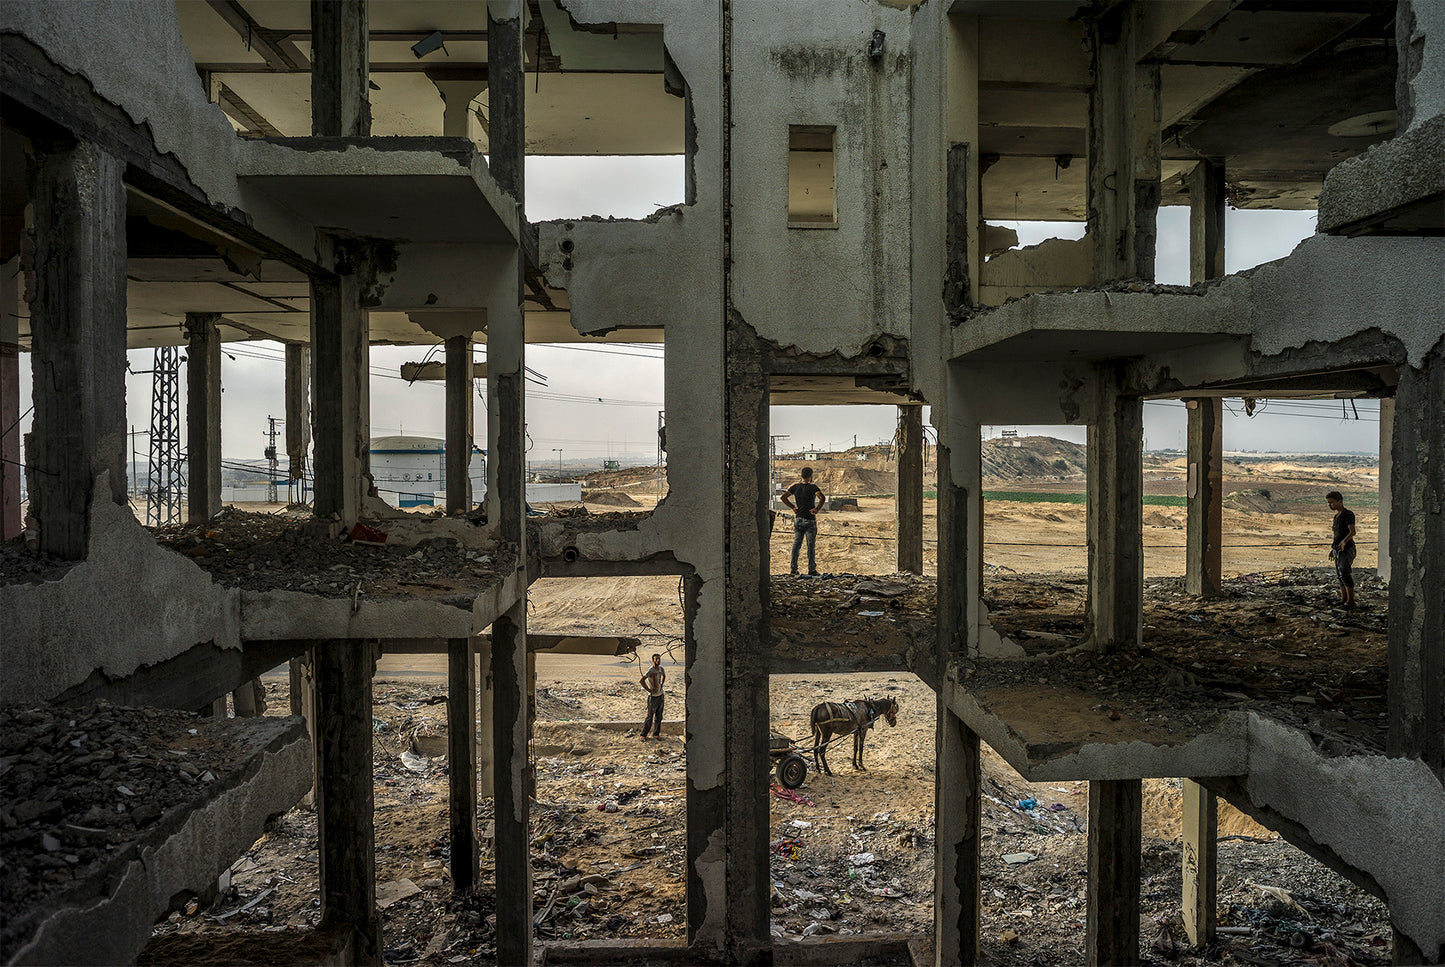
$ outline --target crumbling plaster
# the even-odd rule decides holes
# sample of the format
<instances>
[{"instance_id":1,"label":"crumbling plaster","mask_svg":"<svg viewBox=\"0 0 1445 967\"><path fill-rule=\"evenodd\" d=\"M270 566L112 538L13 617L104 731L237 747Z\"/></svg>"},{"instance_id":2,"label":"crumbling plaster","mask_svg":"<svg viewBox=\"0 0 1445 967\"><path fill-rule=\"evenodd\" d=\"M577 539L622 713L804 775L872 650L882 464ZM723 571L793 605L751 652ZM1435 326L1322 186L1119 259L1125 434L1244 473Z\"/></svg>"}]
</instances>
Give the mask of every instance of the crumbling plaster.
<instances>
[{"instance_id":1,"label":"crumbling plaster","mask_svg":"<svg viewBox=\"0 0 1445 967\"><path fill-rule=\"evenodd\" d=\"M1445 5L1436 0L1402 0L1397 7L1397 48L1400 64L1397 92L1402 123L1409 132L1419 125L1445 113Z\"/></svg>"},{"instance_id":2,"label":"crumbling plaster","mask_svg":"<svg viewBox=\"0 0 1445 967\"><path fill-rule=\"evenodd\" d=\"M1051 238L1035 245L1009 250L995 256L982 264L979 303L986 305L999 305L1009 299L1022 297L1032 292L1086 288L1094 283L1091 240Z\"/></svg>"},{"instance_id":3,"label":"crumbling plaster","mask_svg":"<svg viewBox=\"0 0 1445 967\"><path fill-rule=\"evenodd\" d=\"M1438 217L1445 219L1439 210L1445 206L1445 138L1445 115L1437 115L1414 126L1407 132L1373 146L1362 154L1342 162L1330 170L1321 189L1318 218L1319 231L1332 232L1360 221L1417 203L1429 204L1433 197Z\"/></svg>"},{"instance_id":4,"label":"crumbling plaster","mask_svg":"<svg viewBox=\"0 0 1445 967\"><path fill-rule=\"evenodd\" d=\"M1276 811L1306 828L1314 840L1331 850L1347 863L1369 873L1384 891L1393 923L1427 953L1426 962L1436 962L1431 952L1445 952L1445 894L1437 890L1445 848L1445 788L1424 762L1415 759L1374 756L1329 757L1318 753L1305 734L1250 712L1248 724L1249 766L1245 786L1253 803Z\"/></svg>"},{"instance_id":5,"label":"crumbling plaster","mask_svg":"<svg viewBox=\"0 0 1445 967\"><path fill-rule=\"evenodd\" d=\"M734 6L732 163L735 171L749 172L731 183L734 244L733 304L762 338L803 352L857 356L880 334L909 337L911 302L906 284L911 268L911 142L912 20L910 13L874 3L839 4L830 0L794 0L788 4L744 3ZM836 229L788 228L788 125L834 125ZM884 53L876 62L866 52L874 29L885 32Z\"/></svg>"},{"instance_id":6,"label":"crumbling plaster","mask_svg":"<svg viewBox=\"0 0 1445 967\"><path fill-rule=\"evenodd\" d=\"M174 897L186 891L203 892L263 833L267 820L293 806L312 786L312 746L300 717L236 719L230 729L241 734L251 760L238 772L207 788L208 800L197 809L188 804L164 816L134 849L124 850L97 875L83 880L51 905L29 940L8 959L7 964L132 964L150 938L153 921L168 911Z\"/></svg>"},{"instance_id":7,"label":"crumbling plaster","mask_svg":"<svg viewBox=\"0 0 1445 967\"><path fill-rule=\"evenodd\" d=\"M112 679L126 678L140 668L174 658L202 642L225 648L240 648L240 593L215 584L209 575L185 557L158 546L149 532L137 522L128 508L112 503L107 474L97 476L90 506L89 552L86 559L74 565L58 580L35 584L14 584L0 587L0 628L4 628L4 673L0 677L0 704L47 701L80 684L97 671Z\"/></svg>"},{"instance_id":8,"label":"crumbling plaster","mask_svg":"<svg viewBox=\"0 0 1445 967\"><path fill-rule=\"evenodd\" d=\"M237 208L243 202L236 182L233 152L239 140L221 109L208 101L183 38L173 3L136 3L125 0L89 0L83 3L50 3L31 0L0 0L0 32L22 35L40 47L59 66L88 80L100 97L121 108L136 124L148 127L158 154L173 154L211 204Z\"/></svg>"},{"instance_id":9,"label":"crumbling plaster","mask_svg":"<svg viewBox=\"0 0 1445 967\"><path fill-rule=\"evenodd\" d=\"M1445 302L1445 277L1438 269L1445 261L1445 238L1343 237L1316 235L1304 241L1287 258L1184 291L1156 292L1103 291L1031 295L977 315L956 328L953 347L955 357L989 348L1006 339L1037 331L1079 331L1107 335L1120 332L1196 334L1203 338L1242 335L1249 351L1264 357L1275 356L1318 342L1340 342L1373 328L1399 341L1406 362L1417 367L1445 329L1437 308ZM1316 370L1350 365L1357 361L1327 351L1314 360ZM1214 378L1223 379L1242 374L1223 372Z\"/></svg>"}]
</instances>

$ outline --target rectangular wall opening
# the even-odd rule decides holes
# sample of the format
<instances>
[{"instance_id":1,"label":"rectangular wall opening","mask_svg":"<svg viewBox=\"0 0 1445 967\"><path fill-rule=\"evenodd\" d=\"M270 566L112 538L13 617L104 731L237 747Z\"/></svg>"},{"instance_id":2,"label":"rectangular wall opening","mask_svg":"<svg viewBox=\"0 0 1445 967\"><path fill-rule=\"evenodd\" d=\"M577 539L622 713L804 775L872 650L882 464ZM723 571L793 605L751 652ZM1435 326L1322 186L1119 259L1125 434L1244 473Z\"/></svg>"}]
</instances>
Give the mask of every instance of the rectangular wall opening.
<instances>
[{"instance_id":1,"label":"rectangular wall opening","mask_svg":"<svg viewBox=\"0 0 1445 967\"><path fill-rule=\"evenodd\" d=\"M804 125L789 125L788 181L788 227L793 228L836 228L838 223L836 206L835 179L836 170L835 139L836 129L832 126Z\"/></svg>"}]
</instances>

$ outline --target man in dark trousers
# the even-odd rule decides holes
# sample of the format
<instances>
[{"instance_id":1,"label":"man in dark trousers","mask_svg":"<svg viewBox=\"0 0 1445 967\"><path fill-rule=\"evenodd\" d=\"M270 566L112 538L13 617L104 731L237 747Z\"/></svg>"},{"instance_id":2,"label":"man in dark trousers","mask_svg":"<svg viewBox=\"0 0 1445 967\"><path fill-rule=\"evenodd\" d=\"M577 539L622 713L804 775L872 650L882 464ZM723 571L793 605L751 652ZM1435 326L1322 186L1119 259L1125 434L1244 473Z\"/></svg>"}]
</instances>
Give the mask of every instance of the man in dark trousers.
<instances>
[{"instance_id":1,"label":"man in dark trousers","mask_svg":"<svg viewBox=\"0 0 1445 967\"><path fill-rule=\"evenodd\" d=\"M1328 505L1335 513L1332 524L1332 548L1330 553L1341 585L1341 597L1344 608L1355 608L1355 588L1352 568L1356 555L1356 521L1354 513L1344 506L1342 494L1336 490L1325 495Z\"/></svg>"},{"instance_id":2,"label":"man in dark trousers","mask_svg":"<svg viewBox=\"0 0 1445 967\"><path fill-rule=\"evenodd\" d=\"M790 575L798 575L799 550L806 539L808 562L808 575L818 576L815 557L816 529L816 515L826 497L819 487L812 483L813 469L805 467L801 471L802 481L791 486L782 497L783 503L795 512L794 527L794 540L791 557Z\"/></svg>"},{"instance_id":3,"label":"man in dark trousers","mask_svg":"<svg viewBox=\"0 0 1445 967\"><path fill-rule=\"evenodd\" d=\"M666 674L661 665L661 654L652 654L651 666L640 679L640 683L648 695L647 706L647 714L643 724L641 738L645 741L651 728L654 737L660 737L663 714L663 690Z\"/></svg>"}]
</instances>

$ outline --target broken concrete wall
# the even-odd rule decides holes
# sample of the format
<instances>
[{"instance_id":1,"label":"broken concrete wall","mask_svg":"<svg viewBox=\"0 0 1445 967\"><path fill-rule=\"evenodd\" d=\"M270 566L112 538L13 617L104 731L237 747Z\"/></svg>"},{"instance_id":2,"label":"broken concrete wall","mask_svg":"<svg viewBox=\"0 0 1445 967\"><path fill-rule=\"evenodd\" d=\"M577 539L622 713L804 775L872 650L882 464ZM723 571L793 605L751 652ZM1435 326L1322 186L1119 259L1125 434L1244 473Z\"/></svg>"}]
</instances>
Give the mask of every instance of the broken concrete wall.
<instances>
[{"instance_id":1,"label":"broken concrete wall","mask_svg":"<svg viewBox=\"0 0 1445 967\"><path fill-rule=\"evenodd\" d=\"M648 0L563 0L563 8L580 23L662 23L665 49L687 89L694 135L689 159L692 203L643 221L576 220L541 224L538 243L549 284L567 287L573 327L585 333L625 326L663 328L665 343L665 393L669 495L636 531L605 537L587 549L588 557L627 559L671 550L677 560L693 567L698 597L690 628L695 644L687 670L689 867L688 872L689 938L697 948L722 951L727 943L728 904L724 788L725 773L724 698L726 693L723 498L724 462L724 254L723 213L725 154L722 96L724 27L719 6Z\"/></svg>"},{"instance_id":2,"label":"broken concrete wall","mask_svg":"<svg viewBox=\"0 0 1445 967\"><path fill-rule=\"evenodd\" d=\"M122 109L134 123L148 128L158 155L174 154L194 184L213 205L240 206L241 200L234 174L233 151L238 139L221 109L209 102L181 33L175 5L163 3L131 3L124 0L90 0L84 3L39 3L28 0L0 1L0 32L19 35L39 46L56 65L87 80L98 96Z\"/></svg>"},{"instance_id":3,"label":"broken concrete wall","mask_svg":"<svg viewBox=\"0 0 1445 967\"><path fill-rule=\"evenodd\" d=\"M1035 292L1067 290L1090 287L1094 281L1091 243L1088 239L1073 240L1052 238L1038 244L1002 253L982 264L979 304L999 305L1011 298L1016 298Z\"/></svg>"},{"instance_id":4,"label":"broken concrete wall","mask_svg":"<svg viewBox=\"0 0 1445 967\"><path fill-rule=\"evenodd\" d=\"M1396 29L1396 49L1399 62L1396 97L1397 101L1398 122L1402 131L1413 131L1420 125L1445 113L1445 5L1433 0L1400 0L1397 6Z\"/></svg>"},{"instance_id":5,"label":"broken concrete wall","mask_svg":"<svg viewBox=\"0 0 1445 967\"><path fill-rule=\"evenodd\" d=\"M87 559L74 565L58 580L0 587L0 626L5 629L4 669L0 677L0 704L49 701L98 673L112 680L126 677L140 669L178 656L200 643L233 650L240 647L239 592L219 586L191 560L156 545L150 533L135 520L129 509L112 503L108 482L98 478L90 508L90 544Z\"/></svg>"},{"instance_id":6,"label":"broken concrete wall","mask_svg":"<svg viewBox=\"0 0 1445 967\"><path fill-rule=\"evenodd\" d=\"M1350 865L1369 874L1383 890L1394 925L1427 954L1425 962L1432 962L1445 947L1445 893L1439 892L1440 858L1445 855L1445 788L1426 764L1418 760L1380 756L1327 757L1316 750L1306 735L1251 712L1248 731L1249 765L1246 787L1252 801L1305 827L1312 839Z\"/></svg>"},{"instance_id":7,"label":"broken concrete wall","mask_svg":"<svg viewBox=\"0 0 1445 967\"><path fill-rule=\"evenodd\" d=\"M912 23L910 13L878 3L837 4L828 0L794 0L786 4L758 2L736 4L733 17L732 170L748 174L734 179L732 199L736 251L732 298L738 311L763 339L807 352L858 355L879 333L906 337L910 332L911 132ZM789 125L833 126L836 228L789 227ZM883 32L879 57L868 53L875 30Z\"/></svg>"}]
</instances>

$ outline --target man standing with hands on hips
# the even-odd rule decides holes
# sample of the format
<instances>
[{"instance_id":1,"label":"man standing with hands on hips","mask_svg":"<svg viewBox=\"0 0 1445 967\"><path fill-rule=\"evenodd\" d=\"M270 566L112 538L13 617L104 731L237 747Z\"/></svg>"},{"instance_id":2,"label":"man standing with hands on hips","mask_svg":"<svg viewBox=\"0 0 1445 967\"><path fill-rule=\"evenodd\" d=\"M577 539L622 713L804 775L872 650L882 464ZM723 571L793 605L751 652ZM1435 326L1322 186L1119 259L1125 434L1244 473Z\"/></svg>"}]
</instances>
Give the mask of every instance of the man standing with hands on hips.
<instances>
[{"instance_id":1,"label":"man standing with hands on hips","mask_svg":"<svg viewBox=\"0 0 1445 967\"><path fill-rule=\"evenodd\" d=\"M1328 505L1335 514L1332 523L1332 548L1330 553L1341 585L1341 604L1348 609L1355 608L1355 589L1352 569L1356 554L1355 536L1356 532L1355 514L1344 506L1342 494L1336 490L1325 495Z\"/></svg>"},{"instance_id":2,"label":"man standing with hands on hips","mask_svg":"<svg viewBox=\"0 0 1445 967\"><path fill-rule=\"evenodd\" d=\"M798 572L799 554L802 545L806 539L808 558L808 575L818 576L815 557L816 529L816 514L826 497L819 487L812 483L813 470L805 466L801 471L802 481L790 487L782 496L783 503L795 513L794 528L794 540L791 558L790 574L796 576Z\"/></svg>"},{"instance_id":3,"label":"man standing with hands on hips","mask_svg":"<svg viewBox=\"0 0 1445 967\"><path fill-rule=\"evenodd\" d=\"M639 680L647 695L647 713L642 730L641 739L646 741L650 727L654 737L660 738L663 713L663 687L665 683L666 674L661 665L661 654L652 654L651 666Z\"/></svg>"}]
</instances>

